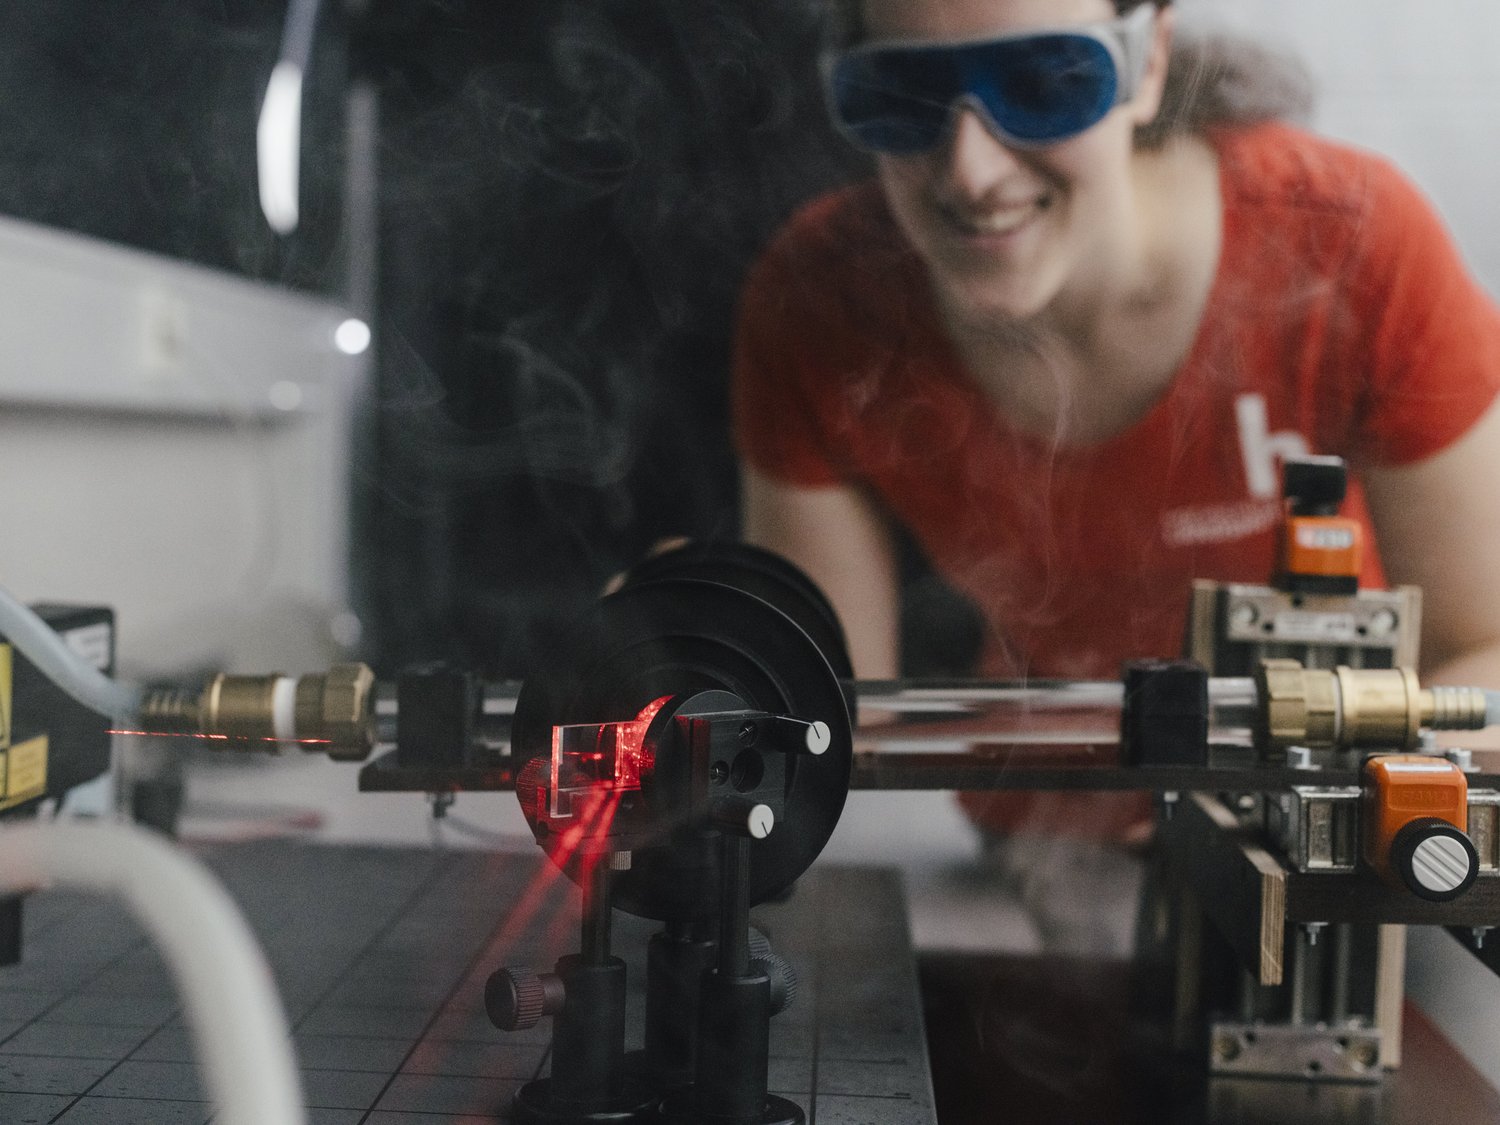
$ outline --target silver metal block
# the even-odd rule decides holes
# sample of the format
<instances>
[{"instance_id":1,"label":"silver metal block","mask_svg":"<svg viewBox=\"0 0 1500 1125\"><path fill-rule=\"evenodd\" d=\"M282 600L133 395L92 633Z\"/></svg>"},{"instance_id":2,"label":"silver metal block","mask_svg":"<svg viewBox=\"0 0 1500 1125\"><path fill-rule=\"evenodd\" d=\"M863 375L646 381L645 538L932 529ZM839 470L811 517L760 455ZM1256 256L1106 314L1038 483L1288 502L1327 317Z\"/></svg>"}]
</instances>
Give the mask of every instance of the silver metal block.
<instances>
[{"instance_id":1,"label":"silver metal block","mask_svg":"<svg viewBox=\"0 0 1500 1125\"><path fill-rule=\"evenodd\" d=\"M1229 585L1225 608L1224 639L1230 642L1333 646L1393 652L1403 628L1407 605L1396 592L1365 590L1351 596L1294 595L1268 588Z\"/></svg>"},{"instance_id":2,"label":"silver metal block","mask_svg":"<svg viewBox=\"0 0 1500 1125\"><path fill-rule=\"evenodd\" d=\"M1352 872L1357 865L1359 854L1359 816L1361 789L1356 786L1296 786L1267 801L1267 829L1291 865L1301 872Z\"/></svg>"},{"instance_id":3,"label":"silver metal block","mask_svg":"<svg viewBox=\"0 0 1500 1125\"><path fill-rule=\"evenodd\" d=\"M1216 1022L1211 1025L1209 1047L1211 1073L1360 1082L1377 1082L1383 1072L1380 1064L1382 1035L1379 1029L1363 1026L1301 1025L1297 1026L1228 1022Z\"/></svg>"},{"instance_id":4,"label":"silver metal block","mask_svg":"<svg viewBox=\"0 0 1500 1125\"><path fill-rule=\"evenodd\" d=\"M1484 876L1500 875L1500 791L1484 789L1470 789L1468 796L1468 834L1479 856L1479 875Z\"/></svg>"}]
</instances>

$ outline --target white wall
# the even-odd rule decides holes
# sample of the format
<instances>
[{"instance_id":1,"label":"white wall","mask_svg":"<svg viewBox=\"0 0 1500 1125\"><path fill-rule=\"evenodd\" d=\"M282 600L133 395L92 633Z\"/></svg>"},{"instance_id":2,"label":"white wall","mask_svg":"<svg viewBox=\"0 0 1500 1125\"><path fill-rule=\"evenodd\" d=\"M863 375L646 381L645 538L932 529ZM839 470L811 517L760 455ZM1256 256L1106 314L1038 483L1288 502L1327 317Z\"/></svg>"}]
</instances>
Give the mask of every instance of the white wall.
<instances>
[{"instance_id":1,"label":"white wall","mask_svg":"<svg viewBox=\"0 0 1500 1125\"><path fill-rule=\"evenodd\" d=\"M1361 0L1177 0L1185 30L1225 27L1291 51L1307 64L1317 83L1318 105L1313 124L1319 131L1388 154L1425 190L1449 225L1472 268L1492 293L1500 294L1500 225L1494 221L1495 200L1500 199L1500 88L1494 53L1500 42L1500 7L1487 0L1431 0L1425 3Z\"/></svg>"},{"instance_id":2,"label":"white wall","mask_svg":"<svg viewBox=\"0 0 1500 1125\"><path fill-rule=\"evenodd\" d=\"M207 665L298 671L319 667L334 654L333 626L347 610L348 408L366 363L337 351L332 334L344 315L330 303L77 236L10 220L0 220L0 504L0 581L24 599L102 602L117 609L120 666L127 675L157 675Z\"/></svg>"}]
</instances>

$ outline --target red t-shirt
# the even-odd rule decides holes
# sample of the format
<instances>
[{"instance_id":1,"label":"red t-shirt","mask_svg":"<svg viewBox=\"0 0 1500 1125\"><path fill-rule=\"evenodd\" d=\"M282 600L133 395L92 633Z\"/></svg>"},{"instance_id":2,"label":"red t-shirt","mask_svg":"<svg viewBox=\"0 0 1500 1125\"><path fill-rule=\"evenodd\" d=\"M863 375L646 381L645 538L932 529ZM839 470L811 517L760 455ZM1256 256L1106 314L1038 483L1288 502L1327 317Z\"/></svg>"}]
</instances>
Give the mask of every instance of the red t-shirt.
<instances>
[{"instance_id":1,"label":"red t-shirt","mask_svg":"<svg viewBox=\"0 0 1500 1125\"><path fill-rule=\"evenodd\" d=\"M963 370L940 327L921 262L900 235L874 183L820 197L795 215L753 269L744 291L734 367L735 440L746 463L775 480L811 487L853 482L869 489L914 536L938 571L979 606L987 630L981 673L995 677L1113 678L1124 659L1180 653L1192 578L1264 583L1272 576L1281 455L1301 451L1342 455L1352 466L1406 464L1442 450L1475 422L1500 389L1500 312L1464 268L1442 224L1419 193L1384 160L1276 123L1216 134L1224 212L1221 257L1197 338L1169 389L1144 418L1116 437L1088 447L1057 447L1013 428ZM1344 513L1369 520L1358 478L1352 482ZM1365 585L1384 585L1376 553L1366 551ZM1006 798L1015 813L1034 802Z\"/></svg>"}]
</instances>

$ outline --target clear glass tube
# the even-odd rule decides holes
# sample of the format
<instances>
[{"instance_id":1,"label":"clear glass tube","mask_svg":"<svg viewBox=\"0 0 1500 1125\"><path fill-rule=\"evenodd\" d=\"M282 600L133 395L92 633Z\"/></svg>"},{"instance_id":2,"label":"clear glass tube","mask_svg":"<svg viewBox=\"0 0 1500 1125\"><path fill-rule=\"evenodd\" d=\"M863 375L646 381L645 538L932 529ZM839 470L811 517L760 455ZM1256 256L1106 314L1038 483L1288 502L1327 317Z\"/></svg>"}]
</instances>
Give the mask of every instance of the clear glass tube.
<instances>
[{"instance_id":1,"label":"clear glass tube","mask_svg":"<svg viewBox=\"0 0 1500 1125\"><path fill-rule=\"evenodd\" d=\"M974 745L1103 745L1118 744L1125 686L1120 681L1059 681L931 683L918 681L860 681L855 685L859 714L856 742L883 750L958 750ZM1219 743L1248 744L1257 691L1251 678L1219 678L1209 680L1209 741Z\"/></svg>"},{"instance_id":2,"label":"clear glass tube","mask_svg":"<svg viewBox=\"0 0 1500 1125\"><path fill-rule=\"evenodd\" d=\"M857 744L888 750L911 749L932 750L962 749L979 742L988 745L1106 745L1118 743L1124 688L1120 681L967 681L892 680L888 681L856 681L853 686L858 705ZM1210 742L1248 746L1252 716L1257 696L1252 678L1210 678ZM485 685L480 729L486 741L497 745L506 741L520 683L498 682ZM395 694L386 684L377 687L375 709L380 742L394 740Z\"/></svg>"}]
</instances>

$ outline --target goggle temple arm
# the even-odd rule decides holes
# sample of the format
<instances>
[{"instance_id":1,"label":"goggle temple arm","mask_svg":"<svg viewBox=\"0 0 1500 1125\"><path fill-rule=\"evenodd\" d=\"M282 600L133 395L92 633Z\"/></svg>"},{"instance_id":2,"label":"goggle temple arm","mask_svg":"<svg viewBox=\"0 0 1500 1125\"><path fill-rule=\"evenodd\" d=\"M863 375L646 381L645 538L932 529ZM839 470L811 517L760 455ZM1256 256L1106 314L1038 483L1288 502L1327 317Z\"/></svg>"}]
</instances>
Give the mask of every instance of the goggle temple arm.
<instances>
[{"instance_id":1,"label":"goggle temple arm","mask_svg":"<svg viewBox=\"0 0 1500 1125\"><path fill-rule=\"evenodd\" d=\"M1154 39L1155 21L1158 10L1156 0L1144 0L1139 5L1116 23L1121 69L1117 102L1127 102L1135 97L1146 72Z\"/></svg>"}]
</instances>

